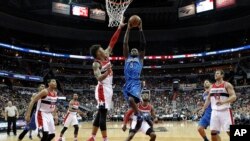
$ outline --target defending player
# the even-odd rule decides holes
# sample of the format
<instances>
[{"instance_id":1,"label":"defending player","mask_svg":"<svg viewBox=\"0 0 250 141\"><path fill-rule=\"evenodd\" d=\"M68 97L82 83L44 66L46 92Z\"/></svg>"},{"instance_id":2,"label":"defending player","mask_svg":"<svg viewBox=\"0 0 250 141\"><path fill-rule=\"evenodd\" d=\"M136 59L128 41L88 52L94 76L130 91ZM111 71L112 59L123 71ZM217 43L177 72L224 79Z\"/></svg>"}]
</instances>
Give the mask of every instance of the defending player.
<instances>
[{"instance_id":1,"label":"defending player","mask_svg":"<svg viewBox=\"0 0 250 141\"><path fill-rule=\"evenodd\" d=\"M53 117L52 112L56 111L55 110L57 99L57 91L56 93L57 84L55 79L50 79L48 82L48 88L43 90L36 95L33 99L29 105L25 118L25 119L28 123L30 120L30 119L32 108L37 101L37 116L38 129L42 129L43 137L42 135L41 141L51 141L55 136L55 126Z\"/></svg>"},{"instance_id":2,"label":"defending player","mask_svg":"<svg viewBox=\"0 0 250 141\"><path fill-rule=\"evenodd\" d=\"M130 54L129 53L129 46L128 42L129 40L129 35L131 28L131 27L130 23L129 23L125 34L123 46L123 54L125 58L125 65L124 69L125 79L125 84L123 88L123 94L125 98L129 103L130 107L134 110L134 115L138 116L138 120L140 120L141 116L138 110L137 103L141 102L140 101L141 89L142 91L141 85L140 76L143 66L143 62L145 54L146 41L145 38L142 27L142 20L139 25L140 43L140 44L137 50L137 48L132 48Z\"/></svg>"},{"instance_id":3,"label":"defending player","mask_svg":"<svg viewBox=\"0 0 250 141\"><path fill-rule=\"evenodd\" d=\"M199 125L198 127L198 131L201 136L204 140L205 141L209 141L206 135L205 130L210 124L211 115L212 111L211 104L209 104L209 105L206 109L198 124ZM203 100L206 101L207 97L208 97L211 84L209 80L205 80L204 83L204 88L205 90L203 94ZM220 141L220 137L218 135L218 141Z\"/></svg>"},{"instance_id":4,"label":"defending player","mask_svg":"<svg viewBox=\"0 0 250 141\"><path fill-rule=\"evenodd\" d=\"M33 107L31 113L32 113L30 119L31 117L31 121L28 123L27 124L24 129L22 133L19 135L18 140L19 141L21 141L28 132L30 133L29 138L32 139L32 130L36 130L36 128L37 128L35 119L37 108L37 102L36 102ZM38 92L41 92L45 87L45 85L44 84L40 84L38 88ZM31 98L31 102L33 99L38 93L34 93Z\"/></svg>"},{"instance_id":5,"label":"defending player","mask_svg":"<svg viewBox=\"0 0 250 141\"><path fill-rule=\"evenodd\" d=\"M112 51L114 46L118 39L120 33L122 29L126 24L122 22L121 22L117 30L111 39L111 40L107 49L105 50L99 45L93 45L90 49L91 54L94 58L93 67L94 74L98 82L95 92L95 97L97 101L98 105L98 112L96 117L93 123L92 132L92 136L87 140L90 141L95 141L95 137L98 130L98 128L100 128L103 138L104 141L107 141L107 132L106 123L107 111L111 108L113 92L112 84L113 78L113 73L111 67L111 63L109 59L109 57Z\"/></svg>"},{"instance_id":6,"label":"defending player","mask_svg":"<svg viewBox=\"0 0 250 141\"><path fill-rule=\"evenodd\" d=\"M133 115L134 111L131 109L129 109L126 113L124 117L123 128L122 126L123 131L126 131L127 127L126 126L131 116L132 117L131 128L129 132L129 136L127 137L126 141L131 141L136 133L139 131L140 131L149 136L150 136L150 141L155 141L156 139L156 135L153 129L153 122L151 117L153 117L155 123L159 122L155 114L155 112L153 107L149 102L149 93L143 93L142 96L143 101L139 103L138 104L138 110L142 113L144 117L143 121L137 120L137 116Z\"/></svg>"},{"instance_id":7,"label":"defending player","mask_svg":"<svg viewBox=\"0 0 250 141\"><path fill-rule=\"evenodd\" d=\"M64 127L61 131L59 140L57 141L62 141L62 137L70 125L73 125L74 129L74 141L77 141L78 132L79 128L78 124L77 113L78 113L80 104L79 105L78 99L78 95L76 94L73 95L73 101L72 99L69 103L69 108L64 120Z\"/></svg>"},{"instance_id":8,"label":"defending player","mask_svg":"<svg viewBox=\"0 0 250 141\"><path fill-rule=\"evenodd\" d=\"M212 141L218 141L218 132L222 130L222 131L226 131L230 136L230 125L234 124L230 103L234 102L237 98L233 87L231 83L223 81L224 75L224 71L222 70L217 70L215 73L215 77L216 83L212 84L209 95L201 111L204 112L207 107L211 103L212 112L211 116L210 127L212 137Z\"/></svg>"}]
</instances>

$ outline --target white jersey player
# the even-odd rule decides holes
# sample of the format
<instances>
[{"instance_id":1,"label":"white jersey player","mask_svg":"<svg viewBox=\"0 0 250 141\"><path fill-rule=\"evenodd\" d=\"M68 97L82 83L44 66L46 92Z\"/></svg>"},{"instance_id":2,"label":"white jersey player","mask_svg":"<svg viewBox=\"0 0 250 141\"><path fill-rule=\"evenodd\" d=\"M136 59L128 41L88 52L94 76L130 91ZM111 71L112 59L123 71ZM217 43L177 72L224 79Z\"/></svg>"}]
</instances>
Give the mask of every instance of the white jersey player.
<instances>
[{"instance_id":1,"label":"white jersey player","mask_svg":"<svg viewBox=\"0 0 250 141\"><path fill-rule=\"evenodd\" d=\"M33 105L38 101L37 106L37 120L38 128L42 129L43 133L43 138L42 136L41 141L51 141L55 136L55 125L52 113L53 112L55 111L57 99L57 94L56 90L57 84L55 79L50 79L48 82L48 88L43 90L36 95L31 102L28 108L27 114L26 114L25 118L28 123L30 120L30 116Z\"/></svg>"},{"instance_id":2,"label":"white jersey player","mask_svg":"<svg viewBox=\"0 0 250 141\"><path fill-rule=\"evenodd\" d=\"M59 140L57 141L62 141L62 137L63 135L70 125L73 125L74 127L74 141L77 141L78 132L79 128L78 123L77 114L79 111L79 107L80 105L78 101L78 95L76 94L73 95L73 101L72 99L69 103L69 108L67 113L64 119L64 127L61 131Z\"/></svg>"},{"instance_id":3,"label":"white jersey player","mask_svg":"<svg viewBox=\"0 0 250 141\"><path fill-rule=\"evenodd\" d=\"M207 98L204 106L202 109L202 113L206 109L209 104L211 103L212 112L211 117L210 124L210 128L212 137L212 141L218 141L218 139L217 135L219 131L226 131L229 136L230 130L230 125L234 125L234 122L231 109L230 104L236 100L236 95L233 87L230 83L223 80L224 75L224 71L222 70L217 70L215 73L215 78L216 82L212 85L210 89L208 98Z\"/></svg>"}]
</instances>

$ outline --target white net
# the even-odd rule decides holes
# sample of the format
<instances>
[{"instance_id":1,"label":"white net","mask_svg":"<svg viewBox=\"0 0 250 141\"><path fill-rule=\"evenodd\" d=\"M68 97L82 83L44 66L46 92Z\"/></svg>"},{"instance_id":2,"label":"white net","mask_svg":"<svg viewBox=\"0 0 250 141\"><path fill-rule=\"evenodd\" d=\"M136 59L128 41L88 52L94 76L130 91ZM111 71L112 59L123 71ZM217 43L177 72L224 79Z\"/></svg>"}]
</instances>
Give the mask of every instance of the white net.
<instances>
[{"instance_id":1,"label":"white net","mask_svg":"<svg viewBox=\"0 0 250 141\"><path fill-rule=\"evenodd\" d=\"M106 0L106 7L109 18L109 25L107 26L112 27L120 26L119 25L120 23L123 19L124 12L125 12L129 5L133 0Z\"/></svg>"}]
</instances>

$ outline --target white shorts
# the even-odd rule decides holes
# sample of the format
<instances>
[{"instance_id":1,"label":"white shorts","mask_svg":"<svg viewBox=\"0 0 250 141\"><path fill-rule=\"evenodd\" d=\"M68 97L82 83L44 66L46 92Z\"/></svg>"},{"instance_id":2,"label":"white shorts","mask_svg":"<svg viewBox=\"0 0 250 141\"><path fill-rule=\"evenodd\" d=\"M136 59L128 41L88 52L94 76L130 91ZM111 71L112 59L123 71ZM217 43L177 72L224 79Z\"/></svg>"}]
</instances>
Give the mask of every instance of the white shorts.
<instances>
[{"instance_id":1,"label":"white shorts","mask_svg":"<svg viewBox=\"0 0 250 141\"><path fill-rule=\"evenodd\" d=\"M97 101L98 105L97 106L98 109L102 106L106 109L110 110L112 107L112 103L113 89L111 84L111 86L107 86L100 84L99 83L96 87L95 92L95 97Z\"/></svg>"},{"instance_id":2,"label":"white shorts","mask_svg":"<svg viewBox=\"0 0 250 141\"><path fill-rule=\"evenodd\" d=\"M74 126L72 125L78 125L78 121L76 113L72 113L68 112L65 117L64 120L64 127L69 127L70 125Z\"/></svg>"},{"instance_id":3,"label":"white shorts","mask_svg":"<svg viewBox=\"0 0 250 141\"><path fill-rule=\"evenodd\" d=\"M228 131L226 132L230 131L230 125L233 125L234 123L234 122L231 109L228 109L219 111L215 110L212 110L211 118L210 123L210 130L221 131Z\"/></svg>"},{"instance_id":4,"label":"white shorts","mask_svg":"<svg viewBox=\"0 0 250 141\"><path fill-rule=\"evenodd\" d=\"M55 133L55 126L53 117L52 113L48 113L39 111L38 110L37 115L36 121L39 129L43 129L44 132L48 132L50 134Z\"/></svg>"},{"instance_id":5,"label":"white shorts","mask_svg":"<svg viewBox=\"0 0 250 141\"><path fill-rule=\"evenodd\" d=\"M139 130L137 131L140 131L145 134L147 133L147 131L152 127L145 121L143 121L141 126ZM136 128L137 120L132 120L131 127L132 131L133 130Z\"/></svg>"}]
</instances>

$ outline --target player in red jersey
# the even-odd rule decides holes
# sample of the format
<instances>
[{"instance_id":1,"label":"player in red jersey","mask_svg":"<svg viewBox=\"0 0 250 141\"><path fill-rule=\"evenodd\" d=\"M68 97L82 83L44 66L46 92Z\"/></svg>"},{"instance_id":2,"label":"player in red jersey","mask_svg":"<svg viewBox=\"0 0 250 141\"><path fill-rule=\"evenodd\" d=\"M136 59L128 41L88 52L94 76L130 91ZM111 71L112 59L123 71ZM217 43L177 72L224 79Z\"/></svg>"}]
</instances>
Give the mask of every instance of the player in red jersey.
<instances>
[{"instance_id":1,"label":"player in red jersey","mask_svg":"<svg viewBox=\"0 0 250 141\"><path fill-rule=\"evenodd\" d=\"M42 129L43 137L42 135L41 141L52 141L52 140L55 136L55 126L53 117L52 112L54 112L56 106L57 98L57 91L56 93L57 84L55 79L50 79L48 82L48 88L43 90L36 95L31 101L28 108L25 118L25 119L28 123L30 121L30 117L33 105L37 102L38 102L37 107L37 116L38 128L41 129Z\"/></svg>"},{"instance_id":2,"label":"player in red jersey","mask_svg":"<svg viewBox=\"0 0 250 141\"><path fill-rule=\"evenodd\" d=\"M127 141L131 141L136 133L139 131L143 132L145 134L150 136L150 141L155 141L156 139L156 135L153 129L153 123L152 118L153 118L155 123L159 122L155 114L155 112L153 107L149 102L149 98L150 96L149 91L146 90L142 92L142 99L143 101L137 104L138 108L138 110L142 113L143 117L143 121L137 120L137 116L134 115L134 111L131 109L128 110L125 115L124 118L122 130L125 131L126 131L127 127L126 126L130 118L132 117L132 120L130 124L130 128L129 135L126 140Z\"/></svg>"},{"instance_id":3,"label":"player in red jersey","mask_svg":"<svg viewBox=\"0 0 250 141\"><path fill-rule=\"evenodd\" d=\"M73 125L74 129L74 141L77 141L78 132L79 128L78 123L77 114L79 111L79 107L80 105L78 101L78 95L76 94L73 95L73 101L72 99L69 103L69 106L68 111L64 119L64 127L61 131L59 140L57 141L62 141L62 137L64 133L68 128L71 125Z\"/></svg>"},{"instance_id":4,"label":"player in red jersey","mask_svg":"<svg viewBox=\"0 0 250 141\"><path fill-rule=\"evenodd\" d=\"M230 125L233 125L234 123L230 104L236 100L236 95L233 87L230 83L223 80L224 76L224 71L222 70L217 70L215 73L215 78L216 82L214 83L210 89L208 97L201 111L203 113L210 103L211 103L212 112L211 117L210 124L210 128L212 137L212 141L218 141L218 132L221 131L226 131L230 136Z\"/></svg>"},{"instance_id":5,"label":"player in red jersey","mask_svg":"<svg viewBox=\"0 0 250 141\"><path fill-rule=\"evenodd\" d=\"M114 46L118 39L120 33L122 29L126 24L122 22L121 22L117 30L111 39L111 40L107 49L105 50L100 46L102 45L95 45L91 46L90 51L91 55L94 57L93 68L94 74L98 82L95 92L95 97L97 101L98 105L97 104L98 112L96 117L94 120L92 130L92 136L87 140L90 141L95 141L95 137L98 130L100 128L102 135L104 141L107 141L106 119L107 115L107 111L111 108L113 92L112 84L113 78L113 73L111 67L111 61L110 63L109 57L112 51Z\"/></svg>"}]
</instances>

